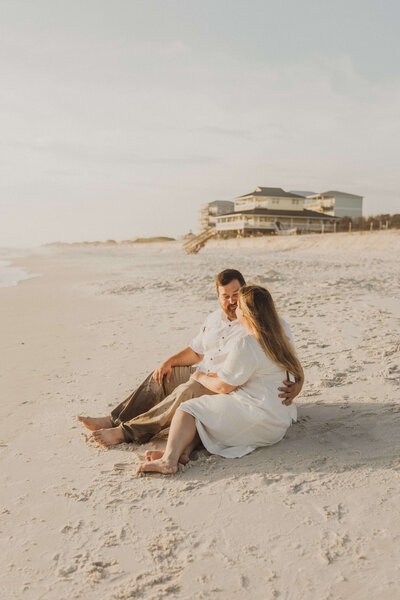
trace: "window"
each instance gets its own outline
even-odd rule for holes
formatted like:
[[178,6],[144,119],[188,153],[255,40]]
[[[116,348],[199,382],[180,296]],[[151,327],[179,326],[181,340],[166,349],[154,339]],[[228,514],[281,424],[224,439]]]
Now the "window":
[[279,204],[279,199],[277,198],[273,198],[272,200],[272,204]]
[[300,202],[300,200],[298,199],[292,199],[292,204],[294,205],[298,205]]

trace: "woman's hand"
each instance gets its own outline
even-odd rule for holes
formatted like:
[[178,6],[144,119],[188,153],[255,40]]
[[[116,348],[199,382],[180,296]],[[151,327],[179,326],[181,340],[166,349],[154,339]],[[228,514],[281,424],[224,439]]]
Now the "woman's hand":
[[199,381],[199,377],[204,374],[206,374],[200,371],[195,371],[190,377],[190,379],[195,381]]
[[218,394],[221,393],[225,393],[227,394],[236,389],[239,386],[232,386],[221,380],[216,373],[205,373],[200,371],[196,371],[191,375],[191,379],[198,382],[206,388]]

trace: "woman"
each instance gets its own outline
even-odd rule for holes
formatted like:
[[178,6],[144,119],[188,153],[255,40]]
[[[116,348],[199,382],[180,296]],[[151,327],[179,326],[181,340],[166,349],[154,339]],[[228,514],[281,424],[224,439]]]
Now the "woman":
[[221,370],[215,374],[196,372],[191,376],[215,394],[185,401],[173,417],[165,452],[155,451],[147,453],[147,461],[138,467],[137,472],[151,471],[172,474],[177,471],[178,461],[187,462],[190,453],[201,441],[209,452],[231,458],[243,456],[258,447],[276,443],[282,439],[291,423],[296,417],[296,407],[283,405],[277,394],[277,386],[287,371],[298,381],[303,382],[303,370],[283,329],[270,293],[264,287],[249,285],[241,287],[236,315],[239,322],[245,330],[245,334],[232,348]]

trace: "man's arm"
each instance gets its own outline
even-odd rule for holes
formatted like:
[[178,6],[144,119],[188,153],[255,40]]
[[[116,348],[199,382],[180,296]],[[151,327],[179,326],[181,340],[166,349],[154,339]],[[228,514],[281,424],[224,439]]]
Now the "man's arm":
[[153,379],[161,386],[163,379],[166,375],[166,381],[169,382],[172,372],[172,367],[177,366],[191,366],[198,363],[203,359],[203,355],[197,353],[190,347],[186,347],[181,351],[165,360],[153,373]]

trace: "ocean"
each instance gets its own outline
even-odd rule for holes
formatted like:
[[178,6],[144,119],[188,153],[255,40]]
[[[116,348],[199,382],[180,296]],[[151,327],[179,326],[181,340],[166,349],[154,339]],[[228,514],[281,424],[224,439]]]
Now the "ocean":
[[24,255],[17,251],[5,248],[0,248],[0,288],[5,287],[11,287],[17,285],[21,281],[37,276],[36,274],[30,274],[20,267],[15,267],[10,265],[11,259]]

